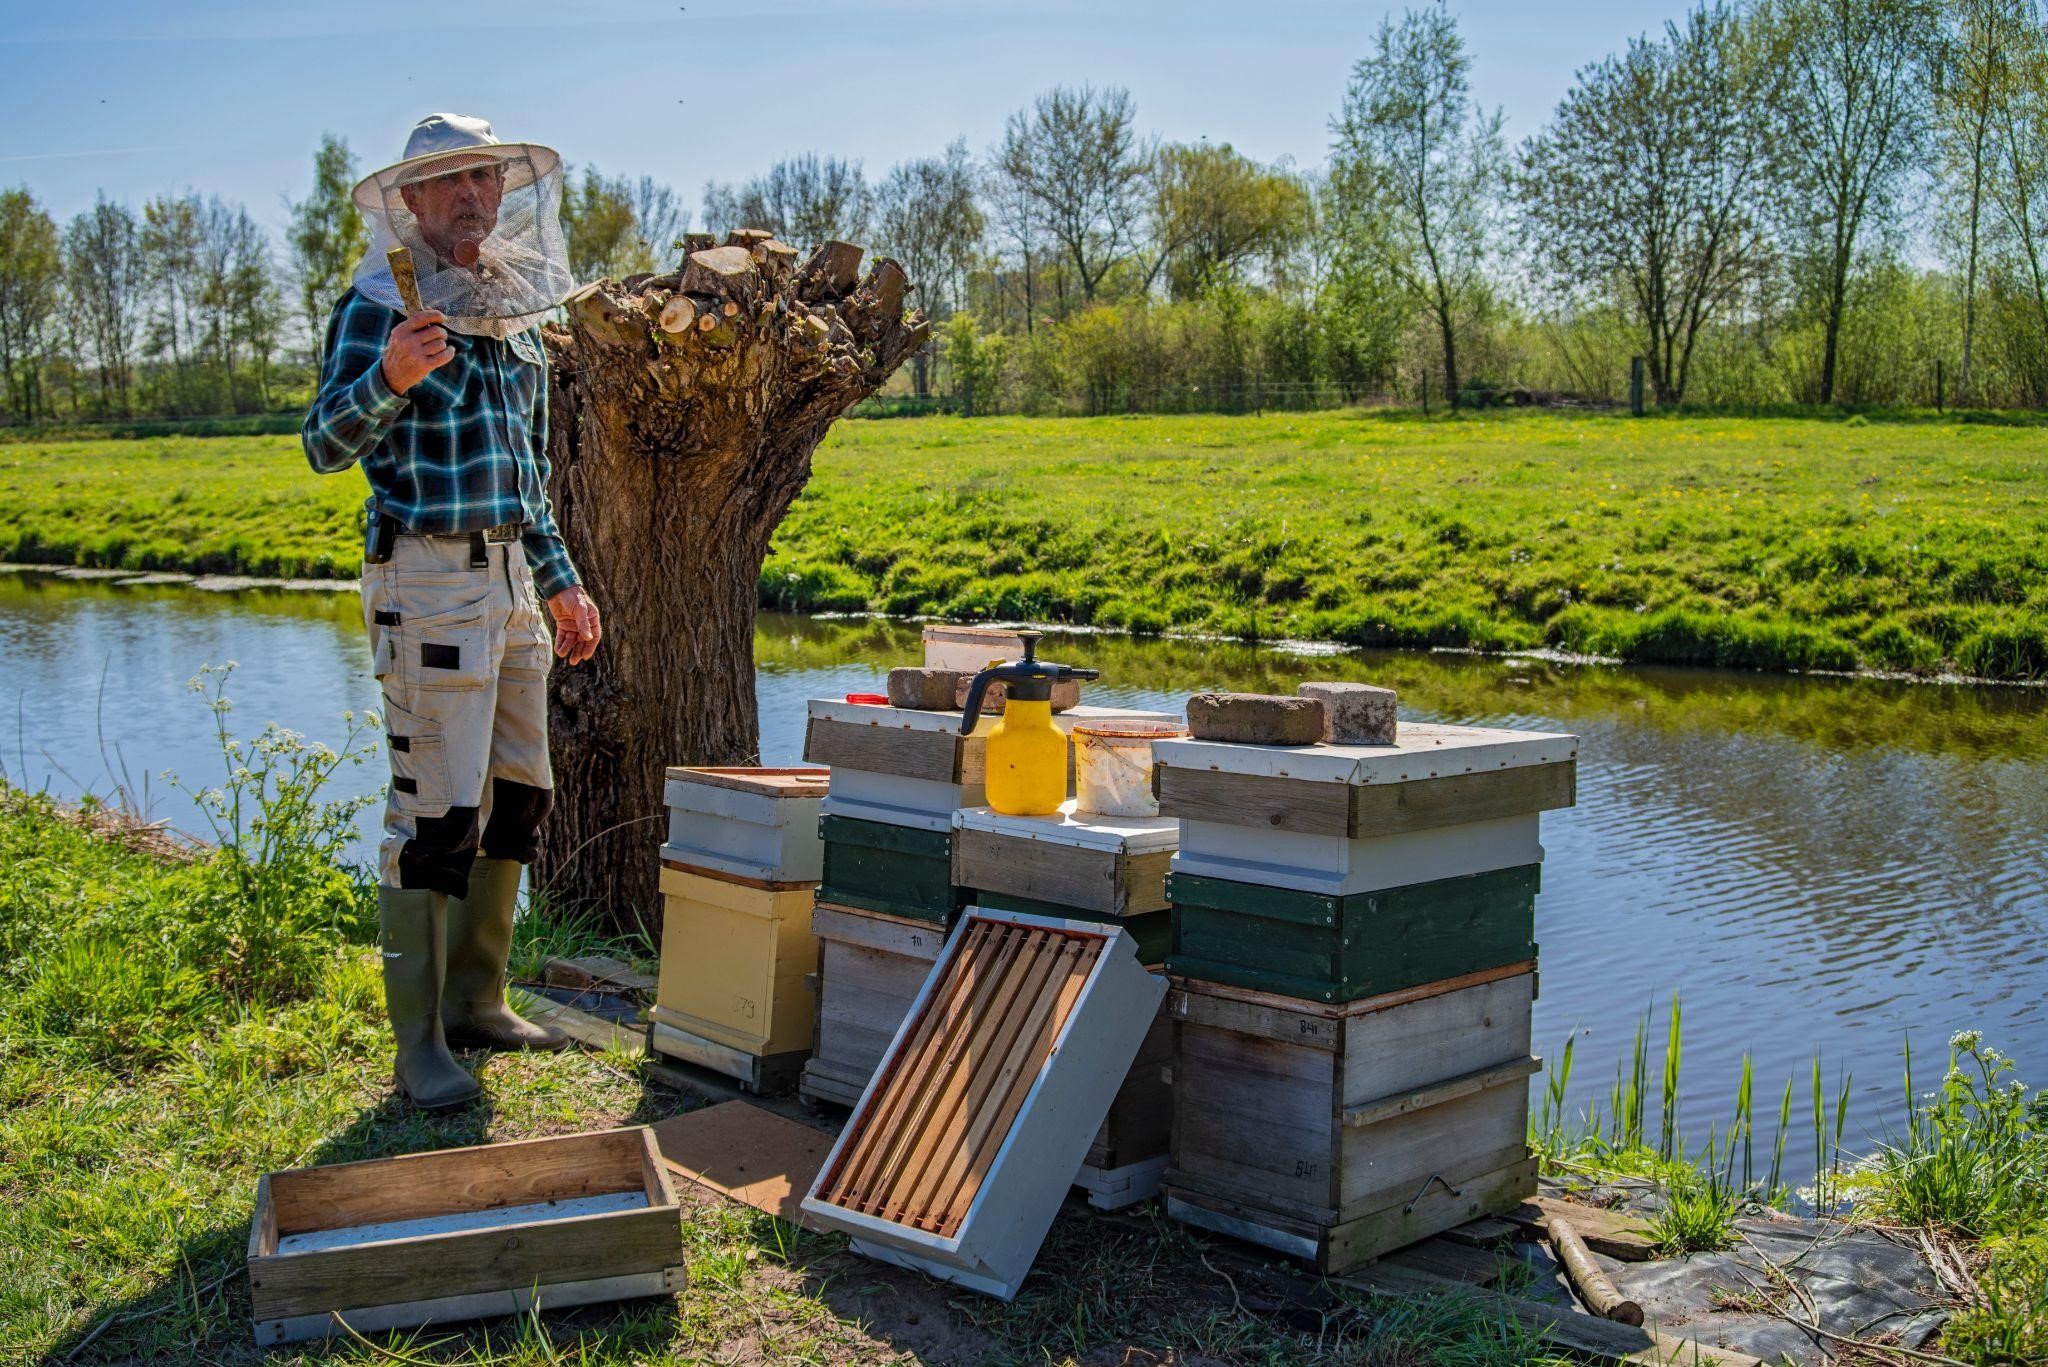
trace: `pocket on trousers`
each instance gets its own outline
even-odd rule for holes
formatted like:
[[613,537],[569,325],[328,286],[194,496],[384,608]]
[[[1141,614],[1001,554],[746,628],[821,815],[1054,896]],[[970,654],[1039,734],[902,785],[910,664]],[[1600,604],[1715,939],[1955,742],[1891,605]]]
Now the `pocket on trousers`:
[[492,676],[493,666],[488,604],[479,603],[427,616],[405,616],[389,630],[397,673],[411,686],[423,689],[471,689],[483,687]]
[[439,722],[423,717],[395,703],[387,692],[384,699],[386,742],[391,771],[391,801],[398,810],[414,816],[434,817],[444,814],[451,804],[451,788],[444,736]]

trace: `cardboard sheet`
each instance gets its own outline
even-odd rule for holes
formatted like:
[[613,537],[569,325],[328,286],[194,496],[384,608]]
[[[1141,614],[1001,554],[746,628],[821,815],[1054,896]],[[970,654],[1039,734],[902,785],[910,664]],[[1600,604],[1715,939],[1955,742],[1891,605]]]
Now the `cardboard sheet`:
[[795,1224],[805,1224],[799,1205],[812,1185],[833,1142],[834,1135],[741,1100],[733,1100],[658,1122],[652,1126],[663,1163],[675,1174]]

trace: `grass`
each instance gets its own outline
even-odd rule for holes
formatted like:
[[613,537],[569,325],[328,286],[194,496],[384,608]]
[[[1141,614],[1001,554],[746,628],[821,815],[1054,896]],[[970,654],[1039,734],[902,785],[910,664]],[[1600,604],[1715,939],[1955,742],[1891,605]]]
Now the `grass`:
[[[350,809],[319,799],[327,775],[366,753],[354,743],[328,752],[273,728],[244,743],[230,729],[224,673],[197,679],[198,704],[222,741],[223,775],[205,796],[217,843],[191,850],[124,819],[117,801],[77,812],[0,783],[0,1098],[0,1362],[489,1363],[494,1367],[783,1362],[862,1364],[897,1361],[1004,1364],[1182,1360],[1343,1367],[1494,1367],[1554,1361],[1541,1339],[1469,1296],[1367,1297],[1337,1289],[1310,1305],[1262,1300],[1254,1309],[1208,1260],[1206,1239],[1155,1214],[1149,1224],[1062,1217],[1018,1301],[1008,1306],[851,1255],[840,1237],[811,1234],[686,1186],[683,1234],[691,1288],[675,1302],[640,1302],[259,1352],[242,1272],[255,1180],[268,1170],[661,1120],[689,1103],[647,1082],[624,1052],[477,1058],[488,1104],[453,1116],[423,1117],[390,1097],[388,1036],[370,931],[375,901],[365,875],[334,857]],[[597,949],[631,958],[639,946],[597,943],[584,927],[522,923],[515,960]]]
[[[778,534],[759,586],[764,606],[1030,620],[1256,639],[1307,638],[1371,645],[1521,649],[1543,645],[1637,661],[1780,670],[1958,671],[1999,679],[2048,678],[2048,427],[1929,419],[1685,416],[1638,422],[1607,414],[1499,413],[1424,420],[1409,413],[1350,411],[1283,415],[841,422],[816,457],[814,479]],[[22,443],[0,451],[0,556],[33,561],[290,575],[353,574],[361,481],[310,475],[290,437]]]
[[1794,1128],[1795,1078],[1784,1087],[1767,1171],[1759,1178],[1753,1070],[1745,1056],[1727,1128],[1711,1130],[1702,1148],[1690,1153],[1676,1127],[1682,1058],[1682,1010],[1671,1004],[1654,1117],[1651,1110],[1646,1014],[1607,1098],[1574,1117],[1566,1109],[1577,1039],[1568,1039],[1536,1102],[1528,1140],[1550,1170],[1649,1178],[1659,1185],[1661,1201],[1649,1229],[1661,1255],[1727,1248],[1735,1242],[1735,1219],[1746,1206],[1798,1207],[1907,1232],[1920,1231],[1947,1249],[1964,1286],[1939,1348],[1948,1358],[1976,1364],[2048,1363],[2048,1090],[2031,1091],[2011,1074],[2015,1065],[1971,1030],[1950,1038],[1947,1069],[1938,1090],[1916,1092],[1910,1045],[1903,1050],[1908,1128],[1863,1160],[1845,1163],[1843,1149],[1851,1081],[1844,1076],[1830,1097],[1817,1055],[1810,1076],[1813,1182],[1795,1191],[1783,1181],[1787,1141]]

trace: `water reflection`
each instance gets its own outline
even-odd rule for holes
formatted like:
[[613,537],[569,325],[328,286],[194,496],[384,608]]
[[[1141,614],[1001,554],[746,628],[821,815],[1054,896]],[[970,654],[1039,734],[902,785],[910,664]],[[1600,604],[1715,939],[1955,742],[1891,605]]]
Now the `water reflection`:
[[[1059,635],[1046,641],[1045,656],[1102,670],[1097,701],[1171,707],[1197,688],[1290,689],[1303,677],[1373,680],[1401,690],[1405,718],[1572,731],[1583,738],[1578,808],[1545,817],[1546,868],[1538,915],[1543,990],[1536,1009],[1539,1051],[1555,1057],[1568,1033],[1581,1031],[1576,1098],[1602,1095],[1646,1005],[1684,995],[1686,1123],[1695,1135],[1727,1119],[1743,1049],[1756,1053],[1759,1091],[1770,1095],[1821,1051],[1830,1091],[1841,1068],[1855,1075],[1851,1135],[1875,1136],[1899,1124],[1899,1039],[1910,1030],[1932,1082],[1941,1043],[1953,1029],[1981,1025],[2035,1086],[2048,1082],[2048,855],[2047,693],[1660,669],[1623,670],[1444,655],[1353,653],[1312,659],[1234,644]],[[0,759],[11,779],[71,794],[167,767],[203,777],[214,763],[203,710],[182,685],[201,664],[236,658],[236,721],[249,733],[271,719],[333,743],[344,708],[373,706],[355,596],[248,592],[223,595],[0,574],[0,621],[8,635],[0,713]],[[756,637],[764,761],[799,759],[806,698],[874,690],[888,666],[916,660],[919,630],[909,623],[765,616]],[[191,810],[153,784],[158,813],[189,825]],[[359,792],[382,782],[376,765],[343,776]]]

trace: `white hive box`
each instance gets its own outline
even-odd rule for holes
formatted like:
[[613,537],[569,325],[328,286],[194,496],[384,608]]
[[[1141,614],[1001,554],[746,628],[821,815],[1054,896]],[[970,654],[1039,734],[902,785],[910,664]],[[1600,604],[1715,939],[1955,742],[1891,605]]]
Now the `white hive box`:
[[1163,813],[1184,822],[1174,872],[1336,897],[1540,863],[1539,812],[1571,805],[1575,794],[1575,736],[1413,723],[1403,728],[1396,744],[1274,747],[1179,739],[1155,742],[1155,779]]
[[821,768],[675,767],[666,770],[665,797],[670,825],[660,857],[696,871],[774,883],[816,882],[821,876],[822,849],[817,822],[827,789],[827,771]]
[[935,966],[802,1206],[807,1217],[851,1234],[855,1251],[1009,1300],[1015,1296],[1122,1080],[1157,1014],[1166,983],[1140,966],[1126,933],[1116,926],[970,908]]
[[[984,768],[986,737],[1001,717],[985,713],[971,736],[959,735],[962,713],[929,711],[829,700],[810,700],[805,752],[806,761],[831,767],[832,777],[822,813],[940,832],[951,832],[954,810],[985,805]],[[1170,714],[1084,705],[1053,715],[1054,724],[1066,733],[1079,721],[1176,721]]]

